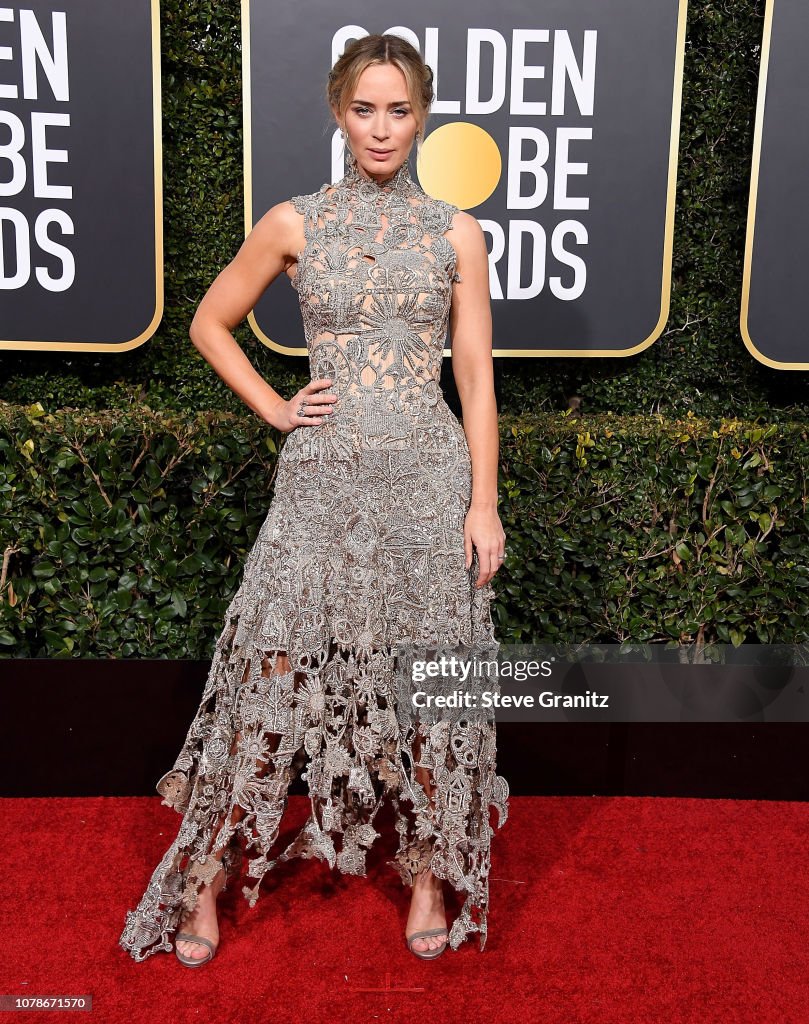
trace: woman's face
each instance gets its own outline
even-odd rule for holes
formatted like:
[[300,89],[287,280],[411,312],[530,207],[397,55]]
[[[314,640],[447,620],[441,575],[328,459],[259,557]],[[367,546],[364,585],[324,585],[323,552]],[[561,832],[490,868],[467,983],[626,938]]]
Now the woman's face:
[[405,77],[394,64],[374,64],[366,68],[359,78],[354,96],[346,111],[344,128],[347,145],[356,157],[359,167],[369,177],[383,180],[395,173],[408,157],[418,128],[416,117],[408,95]]

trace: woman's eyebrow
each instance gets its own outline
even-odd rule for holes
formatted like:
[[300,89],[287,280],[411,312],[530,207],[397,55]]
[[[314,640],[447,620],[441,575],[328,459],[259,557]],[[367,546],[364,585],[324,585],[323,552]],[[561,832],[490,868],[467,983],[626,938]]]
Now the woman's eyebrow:
[[[392,107],[409,105],[409,101],[407,100],[391,102],[388,106]],[[363,100],[356,97],[353,102],[372,107],[374,104],[369,101]]]

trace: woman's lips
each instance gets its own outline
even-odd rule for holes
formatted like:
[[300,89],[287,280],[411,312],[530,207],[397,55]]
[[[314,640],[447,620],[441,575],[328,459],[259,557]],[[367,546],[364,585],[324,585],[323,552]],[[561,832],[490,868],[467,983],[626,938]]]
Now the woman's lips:
[[377,159],[385,159],[394,151],[390,150],[381,151],[379,150],[369,149],[369,152]]

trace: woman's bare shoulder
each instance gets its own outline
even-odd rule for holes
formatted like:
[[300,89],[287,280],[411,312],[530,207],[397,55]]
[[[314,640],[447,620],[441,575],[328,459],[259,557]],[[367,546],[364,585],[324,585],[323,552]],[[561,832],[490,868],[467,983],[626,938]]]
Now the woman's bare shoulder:
[[296,253],[300,247],[300,241],[304,234],[302,213],[298,212],[292,198],[278,203],[268,209],[256,223],[251,233],[256,240],[273,249],[286,253]]
[[477,219],[466,211],[458,210],[453,217],[451,225],[451,241],[457,253],[459,265],[476,261],[487,260],[487,247],[484,233]]
[[483,232],[477,219],[472,215],[462,210],[458,209],[453,215],[450,229],[453,231],[453,243],[457,239],[463,241],[470,242],[474,244],[483,238]]
[[298,209],[296,201],[299,197],[292,198],[282,201],[270,207],[256,223],[254,230],[260,226],[268,227],[274,230],[281,228],[293,229],[301,224],[302,211]]

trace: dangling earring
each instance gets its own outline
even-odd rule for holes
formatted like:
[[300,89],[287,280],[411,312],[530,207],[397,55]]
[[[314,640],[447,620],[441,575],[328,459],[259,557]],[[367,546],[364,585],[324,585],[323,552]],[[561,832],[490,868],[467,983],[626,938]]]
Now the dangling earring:
[[353,159],[353,153],[348,142],[347,136],[342,127],[340,127],[340,137],[344,147],[344,149],[348,156],[349,160]]

